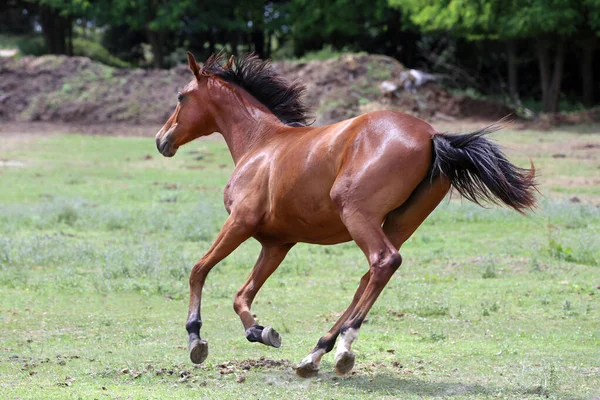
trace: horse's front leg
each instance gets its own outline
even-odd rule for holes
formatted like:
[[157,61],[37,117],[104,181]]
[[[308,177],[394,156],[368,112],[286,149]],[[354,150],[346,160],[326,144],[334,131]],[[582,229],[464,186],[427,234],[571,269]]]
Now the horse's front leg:
[[234,302],[234,310],[239,315],[245,330],[246,338],[251,342],[257,342],[278,348],[281,344],[281,340],[279,334],[270,326],[265,327],[258,324],[251,312],[251,305],[257,293],[265,282],[278,267],[294,244],[287,244],[279,246],[263,246],[259,257],[247,280],[236,294]]
[[248,224],[244,218],[239,218],[233,213],[228,218],[218,235],[215,241],[208,251],[194,266],[190,275],[190,299],[188,316],[186,327],[189,337],[189,343],[188,347],[190,354],[190,358],[193,363],[199,364],[203,362],[208,355],[208,342],[200,338],[200,329],[202,325],[201,314],[200,312],[202,291],[207,275],[214,266],[226,257],[254,233],[254,224]]

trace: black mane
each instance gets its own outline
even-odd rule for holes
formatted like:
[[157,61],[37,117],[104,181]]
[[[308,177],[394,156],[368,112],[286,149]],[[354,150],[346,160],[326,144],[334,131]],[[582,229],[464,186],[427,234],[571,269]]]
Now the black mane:
[[306,89],[303,84],[297,81],[289,83],[278,73],[272,67],[270,61],[263,61],[253,54],[247,54],[237,57],[231,66],[225,64],[221,53],[210,57],[203,65],[202,72],[215,75],[224,80],[242,87],[273,112],[284,124],[292,126],[304,126],[310,123],[310,109],[301,99]]

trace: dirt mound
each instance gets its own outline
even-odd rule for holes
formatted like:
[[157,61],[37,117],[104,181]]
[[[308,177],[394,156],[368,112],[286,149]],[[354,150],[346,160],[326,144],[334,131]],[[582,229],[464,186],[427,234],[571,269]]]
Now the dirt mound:
[[[119,123],[142,124],[163,124],[175,107],[177,91],[192,78],[185,64],[169,70],[133,70],[112,68],[81,57],[45,56],[14,59],[0,59],[0,120],[29,122],[33,121],[90,124]],[[400,90],[390,96],[381,91],[380,86],[384,81],[399,83],[406,69],[394,59],[384,56],[360,54],[350,54],[334,59],[304,63],[288,62],[277,62],[273,65],[290,80],[299,79],[307,85],[307,101],[314,108],[317,125],[326,124],[378,109],[395,109],[428,119],[448,119],[466,117],[497,119],[511,112],[506,107],[490,102],[476,100],[463,96],[454,96],[435,83],[430,83],[413,92]]]
[[175,106],[177,90],[189,81],[190,76],[185,66],[179,66],[170,70],[132,70],[112,68],[81,57],[46,56],[42,57],[24,57],[20,59],[0,59],[0,119],[16,121],[29,121],[95,123],[117,122],[140,123],[160,123],[165,121]]
[[[289,79],[298,79],[306,84],[308,101],[316,112],[317,125],[328,124],[366,112],[384,109],[399,110],[429,120],[463,118],[499,119],[513,112],[502,104],[452,94],[433,81],[412,90],[405,90],[402,86],[403,77],[408,70],[396,60],[387,56],[360,54],[348,54],[334,59],[304,63],[286,62],[274,63],[276,67]],[[380,88],[384,82],[399,87],[392,93],[387,93]]]
[[527,121],[522,123],[521,127],[525,129],[549,130],[557,126],[564,126],[586,124],[600,123],[600,107],[596,107],[591,109],[577,112],[546,114],[542,114],[532,121]]

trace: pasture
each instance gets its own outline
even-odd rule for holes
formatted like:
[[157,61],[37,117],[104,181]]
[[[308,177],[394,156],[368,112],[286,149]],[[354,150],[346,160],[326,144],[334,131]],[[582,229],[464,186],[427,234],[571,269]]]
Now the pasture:
[[353,349],[357,355],[355,370],[343,379],[333,373],[333,352],[324,357],[318,378],[302,380],[292,370],[346,308],[368,263],[353,243],[324,247],[298,244],[257,296],[253,309],[261,324],[272,325],[282,335],[283,345],[279,350],[246,341],[241,323],[232,308],[232,298],[249,273],[260,249],[256,242],[247,242],[211,272],[204,290],[202,335],[210,344],[209,359],[199,367],[188,360],[186,324],[189,270],[207,249],[226,216],[221,195],[233,166],[226,144],[219,140],[196,141],[182,148],[175,158],[167,159],[157,154],[153,138],[76,135],[0,134],[0,391],[3,398],[221,398],[440,398],[515,398],[598,399],[600,392],[600,126],[588,126],[548,132],[505,130],[494,135],[517,165],[527,166],[531,156],[541,178],[539,211],[526,217],[498,207],[484,209],[460,199],[445,200],[401,250],[404,262],[374,306]]

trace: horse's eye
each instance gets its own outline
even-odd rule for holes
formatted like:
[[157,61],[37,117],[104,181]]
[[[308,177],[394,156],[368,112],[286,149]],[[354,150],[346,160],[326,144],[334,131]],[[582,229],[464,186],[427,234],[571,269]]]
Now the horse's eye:
[[183,98],[183,94],[179,93],[178,92],[177,98],[180,103]]

